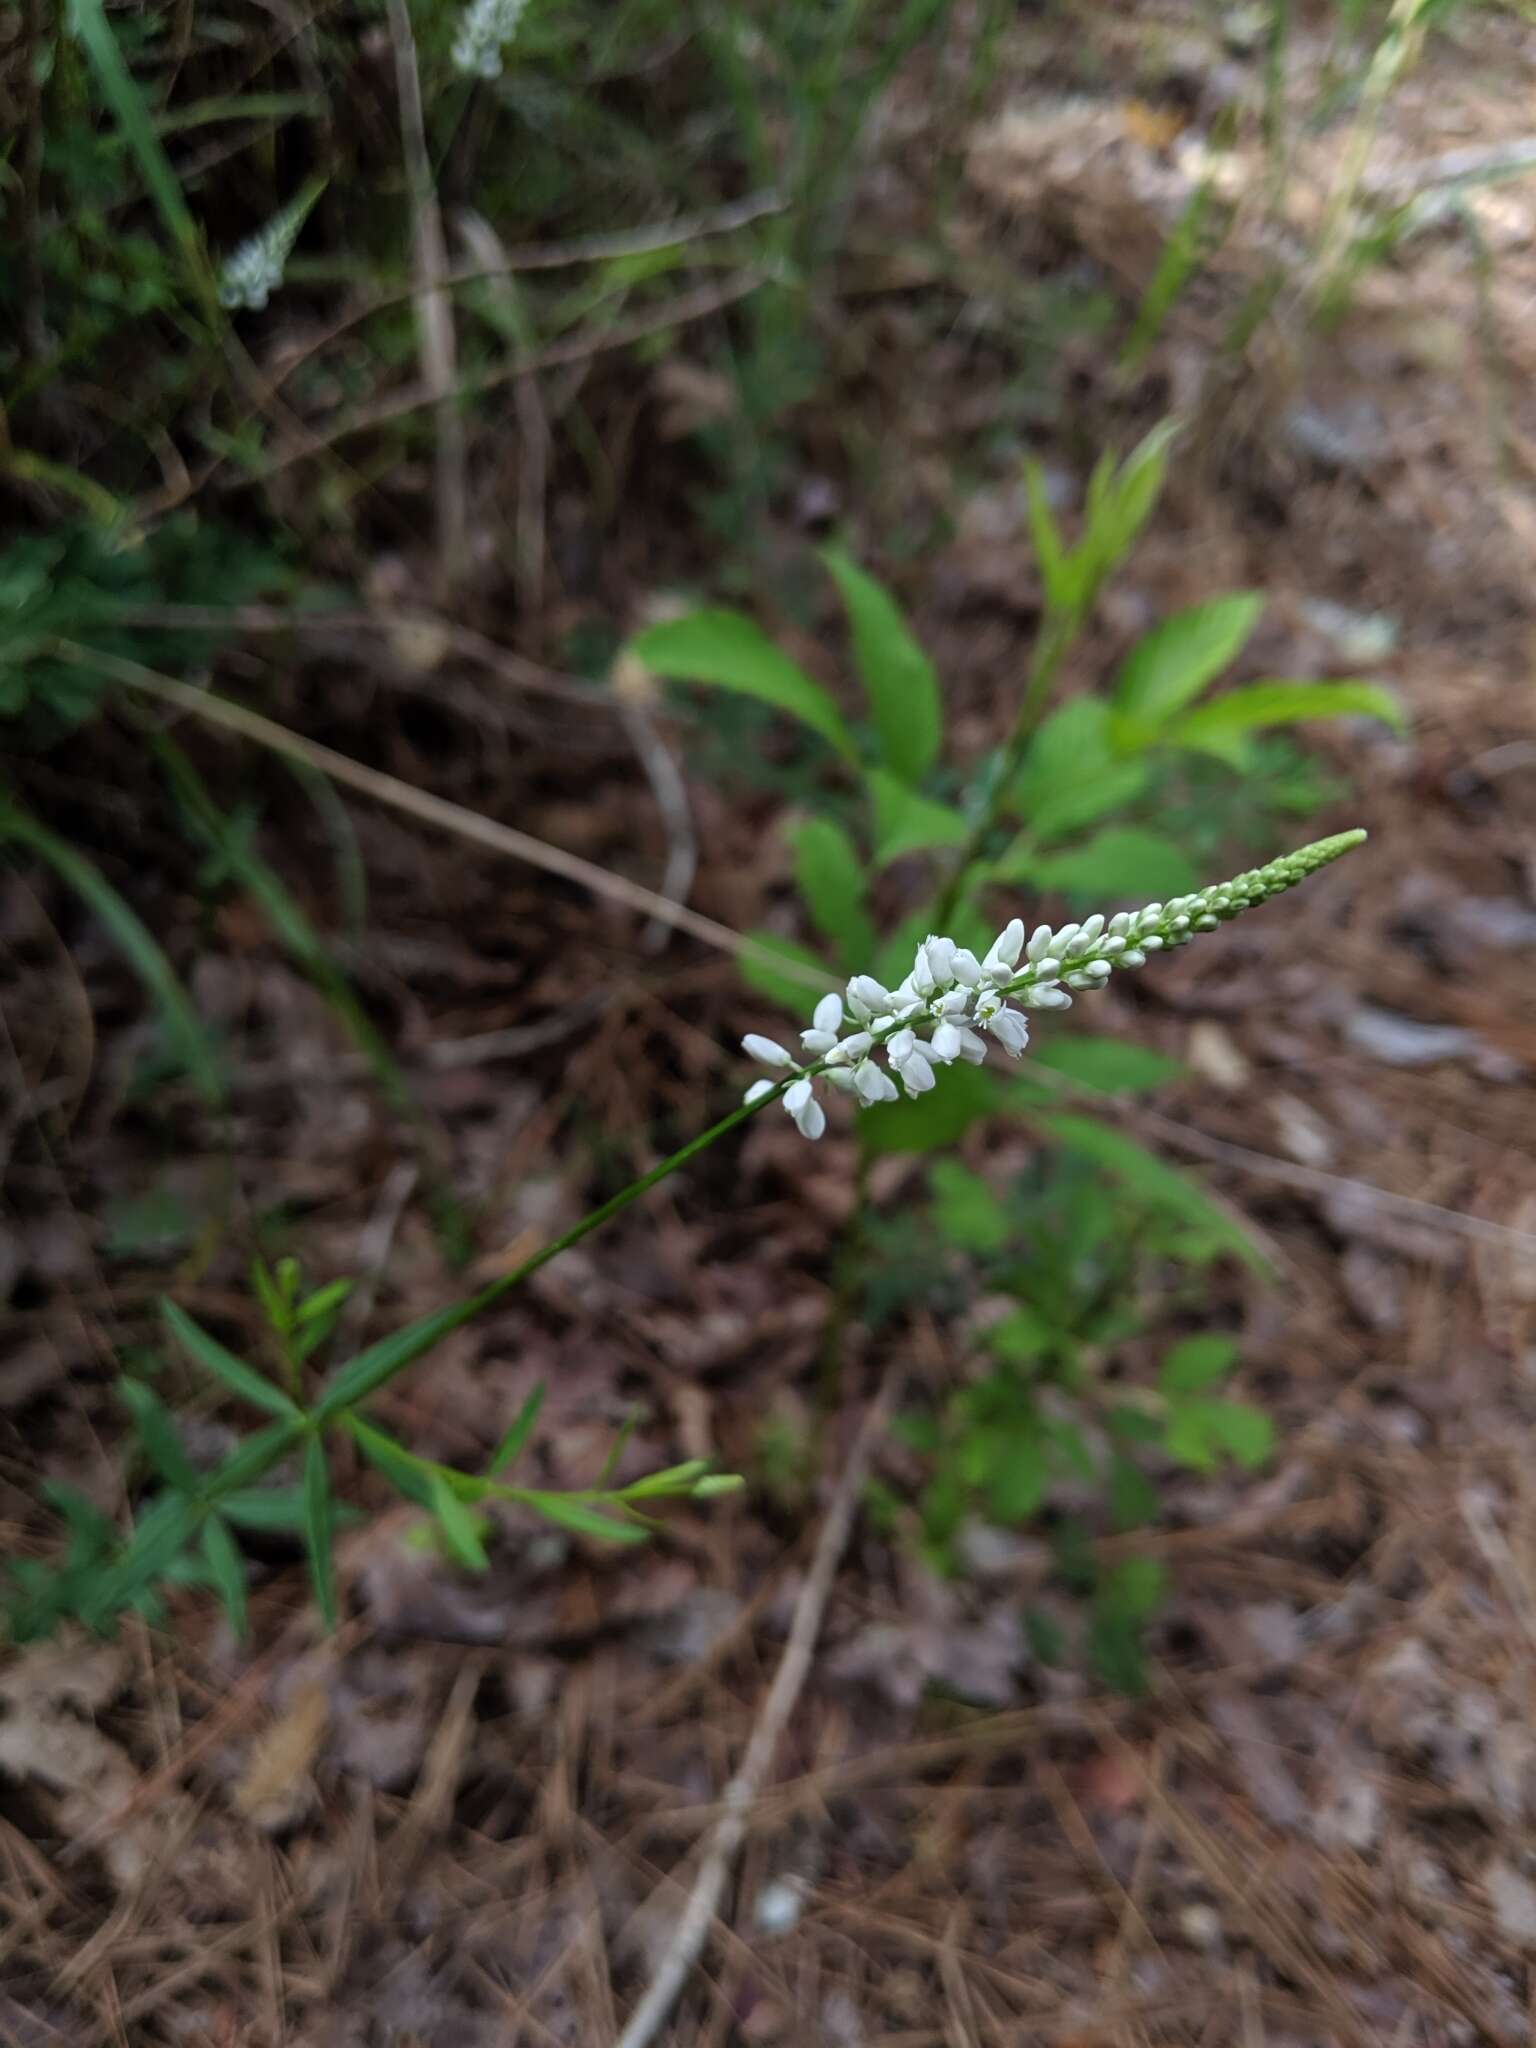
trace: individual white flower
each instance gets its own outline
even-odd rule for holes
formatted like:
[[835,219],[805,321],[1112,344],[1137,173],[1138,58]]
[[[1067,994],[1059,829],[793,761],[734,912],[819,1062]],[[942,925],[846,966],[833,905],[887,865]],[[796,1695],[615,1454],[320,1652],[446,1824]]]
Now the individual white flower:
[[806,1077],[793,1083],[785,1092],[783,1103],[802,1135],[811,1140],[820,1139],[826,1128],[825,1112],[815,1097],[811,1081]]
[[914,1096],[932,1089],[936,1083],[934,1071],[924,1051],[915,1048],[901,1064],[899,1070],[902,1082],[909,1094]]
[[1009,1054],[1015,1058],[1020,1057],[1028,1045],[1029,1035],[1028,1021],[1023,1013],[1004,1005],[984,1021],[984,1028],[994,1036]]
[[825,1056],[829,1067],[845,1066],[857,1062],[874,1044],[872,1034],[867,1031],[860,1031],[837,1043]]
[[894,1000],[890,991],[871,975],[855,975],[848,983],[847,994],[848,1008],[859,1021],[866,1022],[891,1010]]
[[462,74],[491,80],[499,76],[503,69],[505,50],[514,40],[528,0],[471,0],[460,16],[451,53],[454,66]]
[[973,952],[966,948],[956,948],[951,964],[951,971],[955,981],[970,990],[976,989],[982,981],[983,968]]
[[899,1091],[889,1075],[870,1059],[864,1059],[851,1075],[852,1087],[865,1107],[884,1101],[899,1100]]
[[766,1079],[759,1079],[751,1084],[745,1092],[743,1100],[746,1105],[755,1104],[773,1093],[776,1084]]

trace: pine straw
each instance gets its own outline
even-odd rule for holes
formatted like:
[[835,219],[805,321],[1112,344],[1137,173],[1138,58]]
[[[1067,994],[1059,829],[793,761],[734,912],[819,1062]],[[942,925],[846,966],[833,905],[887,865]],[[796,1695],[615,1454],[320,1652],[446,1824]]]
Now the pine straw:
[[[1536,786],[1524,588],[1451,517],[1488,477],[1484,421],[1459,380],[1408,357],[1383,453],[1365,482],[1280,463],[1262,437],[1227,442],[1147,543],[1081,674],[1109,664],[1139,619],[1231,584],[1263,583],[1277,661],[1301,644],[1304,597],[1396,610],[1406,634],[1394,671],[1418,719],[1412,749],[1351,733],[1318,742],[1357,781],[1371,848],[1285,902],[1102,999],[1093,1028],[1134,1034],[1196,1067],[1158,1111],[1249,1156],[1206,1169],[1281,1255],[1277,1291],[1222,1276],[1209,1309],[1242,1333],[1244,1389],[1277,1412],[1283,1456],[1258,1483],[1175,1483],[1156,1550],[1176,1575],[1147,1702],[995,1655],[1045,1568],[1026,1544],[946,1600],[867,1529],[855,1540],[828,1612],[821,1657],[751,1821],[736,1885],[668,2033],[669,2048],[823,2041],[881,2048],[1524,2043],[1536,2022],[1535,1484],[1530,1475],[1536,1287],[1528,1245],[1476,1243],[1363,1196],[1295,1184],[1297,1164],[1536,1233],[1528,959],[1470,931],[1467,905],[1528,896]],[[616,2038],[667,1936],[767,1691],[816,1520],[816,1496],[678,1518],[668,1542],[621,1562],[507,1540],[488,1583],[469,1588],[401,1545],[399,1520],[369,1524],[345,1557],[354,1618],[334,1657],[315,1654],[299,1571],[279,1555],[256,1593],[254,1649],[237,1653],[191,1598],[168,1637],[133,1629],[106,1666],[71,1651],[0,1723],[52,1747],[0,1813],[0,2041],[130,2048],[595,2048]],[[365,986],[458,1144],[464,1184],[487,1203],[486,1264],[574,1199],[550,1147],[571,1126],[645,1133],[735,1082],[726,1045],[760,1015],[718,963],[672,954],[637,970],[631,925],[360,817],[375,896]],[[718,1451],[747,1464],[764,1414],[805,1415],[824,1320],[826,1235],[847,1199],[849,1149],[769,1129],[577,1257],[388,1398],[389,1417],[438,1454],[473,1456],[539,1376],[551,1380],[549,1478],[587,1478],[609,1429],[638,1398],[650,1411],[635,1459]],[[37,1467],[100,1479],[109,1352],[144,1335],[164,1266],[103,1268],[71,1219],[144,1182],[160,1141],[123,1124],[70,1016],[94,1006],[111,1079],[132,1000],[109,960],[79,949],[71,995],[46,925],[68,906],[9,897],[7,1026],[34,1100],[63,1078],[70,1142],[51,1156],[19,1143],[11,1182],[43,1300],[7,1313],[6,1335],[53,1348],[68,1382],[16,1373],[18,1428],[0,1440],[0,1510],[19,1544],[37,1536],[27,1501]],[[316,1269],[346,1270],[394,1158],[365,1081],[342,1073],[326,1017],[236,907],[201,963],[199,997],[248,1060],[285,1061],[290,1078],[241,1115],[241,1168],[257,1198],[295,1204]],[[982,538],[962,520],[918,620],[956,686],[962,731],[981,744],[1016,671],[1030,576],[1022,540]],[[634,778],[494,748],[444,751],[457,797],[613,864],[661,846]],[[746,927],[776,890],[774,802],[699,789],[702,910]],[[901,357],[914,335],[876,308],[861,331],[872,390],[904,366],[907,513],[976,384],[972,360],[936,348],[926,382]],[[612,998],[509,1066],[431,1067],[425,1048],[559,1018],[576,958]],[[1398,1069],[1347,1036],[1361,1003],[1480,1034],[1472,1058]],[[418,777],[424,752],[353,677],[313,671],[337,724],[375,739],[384,769]],[[377,1318],[422,1308],[444,1281],[423,1217],[402,1216]],[[1382,391],[1380,305],[1327,359],[1336,386]],[[233,1261],[178,1278],[194,1308],[237,1321],[245,1310]],[[995,1712],[905,1686],[921,1658],[1007,1701]],[[919,1326],[898,1360],[916,1384],[954,1372],[945,1331]],[[1468,307],[1466,268],[1438,244],[1423,259],[1449,307]],[[799,1892],[794,1926],[764,1932],[757,1904],[781,1880]],[[885,1360],[853,1354],[842,1393],[851,1419]],[[1227,1091],[1209,1063],[1212,1026],[1251,1078]],[[195,1204],[201,1137],[188,1117],[178,1169]],[[142,845],[144,874],[176,873],[171,843]],[[1509,425],[1536,447],[1524,380]],[[652,539],[632,533],[630,568],[655,570]]]

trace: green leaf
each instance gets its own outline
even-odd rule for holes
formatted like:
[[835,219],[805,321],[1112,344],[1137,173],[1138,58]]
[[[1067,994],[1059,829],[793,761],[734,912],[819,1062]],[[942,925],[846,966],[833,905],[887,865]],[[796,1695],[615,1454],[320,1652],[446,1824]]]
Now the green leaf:
[[876,836],[876,860],[883,866],[908,853],[964,844],[970,833],[964,814],[952,806],[918,794],[880,770],[870,770],[866,778],[874,801]]
[[848,833],[830,819],[814,818],[797,825],[792,835],[797,885],[818,931],[834,946],[845,972],[867,971],[876,947],[875,931],[865,906],[865,868]]
[[339,1278],[317,1290],[299,1305],[295,1318],[296,1324],[300,1327],[333,1313],[346,1301],[355,1283],[350,1277]]
[[1241,591],[1175,613],[1149,632],[1132,650],[1119,671],[1113,691],[1115,709],[1133,730],[1145,733],[1161,727],[1235,659],[1253,632],[1264,601],[1258,593]]
[[[1016,856],[1024,879],[1029,879],[1037,849],[1090,824],[1107,813],[1124,807],[1140,794],[1149,776],[1144,762],[1117,758],[1110,740],[1110,714],[1107,706],[1095,698],[1081,697],[1062,705],[1043,722],[1032,739],[1024,762],[1008,793],[1009,808],[1021,820],[1026,840]],[[1000,880],[1014,879],[1014,855],[1005,855],[994,871]]]
[[130,1606],[162,1576],[194,1535],[202,1510],[199,1502],[178,1491],[160,1495],[137,1521],[121,1559],[98,1578],[79,1607],[82,1621],[96,1629]]
[[1020,1432],[1005,1439],[992,1455],[986,1490],[989,1510],[1000,1522],[1013,1523],[1027,1519],[1039,1508],[1049,1484],[1049,1471],[1045,1443],[1037,1432]]
[[85,49],[100,88],[129,147],[133,150],[155,203],[204,301],[210,302],[211,280],[200,234],[187,207],[178,180],[157,135],[153,117],[123,57],[100,0],[69,0],[68,23]]
[[1112,475],[1106,467],[1105,482],[1097,496],[1090,484],[1088,531],[1081,550],[1091,558],[1094,572],[1088,595],[1092,595],[1105,576],[1129,553],[1156,504],[1164,482],[1169,455],[1183,425],[1172,418],[1153,428]]
[[202,1527],[201,1547],[209,1578],[217,1591],[237,1639],[244,1641],[247,1631],[247,1593],[244,1561],[226,1523],[216,1515],[209,1515]]
[[1139,1467],[1117,1451],[1111,1458],[1108,1469],[1108,1494],[1112,1521],[1117,1532],[1122,1533],[1145,1525],[1156,1518],[1160,1505],[1157,1491]]
[[541,1383],[532,1390],[492,1456],[488,1469],[492,1475],[500,1474],[513,1465],[527,1444],[537,1421],[545,1396],[545,1385]]
[[209,1495],[222,1496],[232,1490],[246,1487],[262,1476],[297,1442],[302,1430],[302,1416],[296,1415],[268,1425],[243,1441],[213,1473],[208,1483]]
[[1255,1469],[1267,1462],[1274,1451],[1275,1435],[1273,1422],[1264,1412],[1251,1404],[1229,1401],[1219,1401],[1210,1404],[1214,1412],[1209,1419],[1210,1425],[1225,1448],[1240,1465],[1249,1470]]
[[1165,1598],[1167,1587],[1167,1572],[1157,1559],[1149,1557],[1133,1557],[1122,1560],[1104,1575],[1097,1592],[1097,1602],[1105,1611],[1129,1620],[1144,1621],[1156,1613]]
[[821,551],[821,560],[836,582],[849,615],[856,661],[866,690],[884,762],[891,774],[907,784],[917,783],[936,759],[941,742],[942,708],[934,664],[917,642],[889,594],[839,549],[828,546]]
[[441,1476],[435,1474],[430,1484],[430,1503],[440,1528],[445,1546],[452,1557],[469,1570],[481,1572],[488,1568],[489,1560],[485,1550],[482,1531],[483,1518],[459,1499]]
[[171,1415],[156,1393],[144,1382],[129,1378],[119,1380],[117,1392],[131,1413],[139,1437],[154,1468],[172,1487],[195,1494],[202,1481],[187,1455]]
[[540,1492],[523,1495],[525,1503],[550,1522],[576,1533],[618,1543],[635,1544],[647,1540],[644,1527],[621,1520],[562,1494]]
[[302,1489],[296,1486],[274,1486],[245,1488],[222,1494],[219,1500],[219,1511],[233,1526],[261,1533],[302,1533],[304,1526],[304,1507]]
[[467,1301],[451,1304],[385,1336],[342,1366],[322,1391],[313,1413],[316,1421],[323,1424],[335,1419],[341,1411],[360,1404],[475,1313],[476,1296]]
[[191,1359],[245,1401],[278,1417],[292,1418],[301,1414],[296,1403],[279,1387],[232,1354],[171,1300],[162,1298],[161,1315],[169,1333]]
[[998,1250],[1007,1242],[1010,1233],[1007,1215],[996,1194],[985,1180],[956,1161],[943,1158],[930,1169],[934,1219],[942,1236],[950,1243],[962,1249],[980,1253]]
[[1047,1039],[1041,1046],[1030,1046],[1031,1061],[1088,1088],[1111,1094],[1144,1092],[1159,1087],[1183,1074],[1180,1063],[1154,1050],[1134,1042],[1084,1034]]
[[433,1482],[437,1475],[428,1461],[417,1459],[385,1433],[355,1415],[348,1415],[345,1422],[345,1427],[365,1456],[403,1497],[429,1508],[433,1505]]
[[1159,1373],[1158,1384],[1164,1394],[1185,1394],[1198,1391],[1224,1377],[1231,1371],[1238,1357],[1238,1346],[1231,1338],[1217,1333],[1204,1333],[1183,1340],[1165,1354]]
[[1164,1444],[1169,1456],[1197,1471],[1214,1471],[1224,1451],[1248,1470],[1263,1464],[1273,1451],[1274,1435],[1272,1423],[1262,1411],[1246,1404],[1193,1396],[1178,1399],[1170,1408]]
[[1070,1151],[1107,1169],[1144,1202],[1196,1227],[1257,1270],[1267,1270],[1264,1257],[1240,1225],[1209,1199],[1194,1178],[1166,1163],[1122,1133],[1090,1117],[1064,1112],[1035,1113],[1035,1122]]
[[1164,736],[1177,745],[1211,754],[1240,767],[1245,757],[1242,743],[1248,733],[1314,719],[1353,715],[1375,717],[1399,733],[1406,729],[1405,714],[1396,696],[1383,686],[1363,681],[1310,682],[1270,680],[1235,689],[1185,715]]
[[1000,1092],[994,1079],[982,1068],[958,1064],[947,1071],[938,1087],[918,1097],[876,1107],[860,1115],[859,1133],[866,1148],[873,1156],[951,1148],[971,1124],[997,1106]]
[[333,1548],[333,1511],[329,1472],[323,1438],[317,1430],[305,1437],[302,1487],[303,1493],[304,1531],[315,1598],[323,1627],[334,1632],[338,1617]]
[[1224,1451],[1246,1469],[1254,1469],[1268,1459],[1274,1448],[1274,1430],[1269,1418],[1260,1410],[1247,1404],[1195,1396],[1179,1399],[1170,1409],[1164,1444],[1170,1456],[1198,1471],[1215,1470]]
[[1055,1337],[1051,1326],[1031,1307],[1020,1305],[986,1330],[985,1339],[988,1346],[997,1356],[1012,1364],[1026,1364],[1050,1349]]
[[[766,961],[744,951],[737,955],[737,965],[743,981],[751,988],[786,1010],[803,1014],[809,1010],[815,991],[809,980],[777,971]],[[826,984],[829,988],[836,978],[828,963],[802,944],[760,927],[748,934],[755,946],[825,977]]]
[[10,839],[35,851],[82,900],[102,924],[159,1009],[168,1039],[206,1102],[217,1108],[224,1100],[224,1078],[218,1054],[164,952],[128,903],[89,860],[30,816],[0,798],[0,840]]
[[660,1497],[670,1497],[693,1492],[698,1482],[704,1480],[709,1470],[709,1460],[695,1459],[651,1473],[623,1488],[623,1497],[630,1501]]
[[1038,461],[1029,458],[1023,466],[1029,519],[1034,548],[1048,610],[1066,614],[1075,608],[1079,579],[1075,575],[1049,502],[1043,470]]
[[633,651],[647,667],[663,675],[686,681],[711,684],[756,698],[793,717],[825,739],[848,762],[857,760],[852,737],[830,695],[777,647],[749,617],[731,610],[702,610],[678,620],[661,623],[641,633],[632,644]]
[[1140,828],[1110,826],[1078,846],[1053,853],[1037,853],[1024,858],[1005,859],[996,870],[999,879],[1029,881],[1042,890],[1058,891],[1079,904],[1129,897],[1142,901],[1191,893],[1200,879],[1182,848],[1164,836]]

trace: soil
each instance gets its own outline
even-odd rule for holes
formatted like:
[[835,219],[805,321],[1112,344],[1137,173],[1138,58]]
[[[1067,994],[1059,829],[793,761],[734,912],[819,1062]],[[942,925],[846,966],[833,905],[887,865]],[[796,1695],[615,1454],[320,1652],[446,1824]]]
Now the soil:
[[[842,2048],[1525,2043],[1536,2020],[1536,1509],[1527,1436],[1536,1417],[1536,702],[1532,702],[1536,233],[1530,180],[1485,185],[1375,268],[1325,332],[1300,293],[1349,120],[1304,125],[1275,210],[1258,150],[1226,152],[1234,226],[1133,372],[1115,351],[1222,115],[1263,62],[1160,8],[1097,24],[1081,49],[1050,19],[1013,26],[954,184],[938,203],[926,57],[895,81],[849,214],[849,248],[819,307],[834,379],[789,421],[795,471],[758,540],[769,567],[793,566],[832,519],[894,587],[939,666],[962,752],[978,755],[1004,728],[1039,605],[1015,457],[1021,431],[1070,504],[1102,444],[1125,447],[1174,404],[1194,419],[1162,512],[1100,610],[1067,687],[1090,687],[1152,618],[1225,589],[1264,592],[1251,674],[1372,673],[1401,692],[1411,732],[1320,727],[1305,744],[1341,796],[1296,838],[1362,822],[1369,846],[1255,917],[1097,999],[1092,1025],[1178,1057],[1186,1078],[1113,1115],[1243,1214],[1279,1278],[1220,1268],[1208,1312],[1242,1337],[1240,1389],[1275,1415],[1281,1450],[1263,1476],[1171,1479],[1159,1529],[1134,1541],[1171,1570],[1144,1699],[1028,1655],[1019,1623],[1050,1567],[1033,1535],[977,1543],[969,1576],[946,1582],[861,1520],[705,1955],[658,2038],[676,2048],[823,2042]],[[242,1646],[201,1591],[103,1645],[67,1635],[0,1664],[0,2042],[282,2048],[613,2043],[666,1942],[766,1693],[846,1445],[882,1377],[915,1392],[954,1376],[950,1333],[932,1320],[847,1338],[832,1412],[822,1365],[833,1235],[851,1200],[852,1145],[838,1127],[813,1149],[777,1119],[702,1159],[388,1390],[379,1417],[426,1454],[473,1461],[544,1382],[538,1465],[549,1485],[590,1484],[616,1428],[638,1413],[622,1473],[703,1454],[757,1475],[764,1422],[812,1450],[803,1474],[670,1512],[655,1544],[618,1555],[509,1518],[480,1579],[438,1561],[364,1472],[349,1474],[341,1634],[319,1635],[296,1549],[268,1541]],[[300,1244],[312,1275],[360,1274],[345,1331],[357,1343],[496,1273],[735,1099],[741,1031],[781,1027],[717,950],[381,805],[348,800],[369,901],[341,957],[418,1091],[433,1133],[414,1141],[260,917],[234,892],[210,915],[171,820],[122,791],[115,848],[99,823],[124,739],[101,726],[46,772],[53,817],[83,818],[227,1044],[237,1093],[224,1130],[184,1091],[135,1089],[152,1025],[104,934],[33,870],[2,882],[9,1281],[0,1380],[0,1541],[18,1555],[50,1550],[39,1475],[122,1504],[116,1361],[154,1346],[163,1291],[235,1342],[260,1342],[241,1268],[255,1243]],[[706,710],[635,692],[629,720],[536,687],[574,631],[713,584],[686,408],[722,402],[683,335],[662,370],[621,355],[592,369],[593,417],[631,423],[618,510],[603,539],[576,474],[551,476],[542,610],[476,594],[464,615],[492,650],[420,626],[427,569],[406,550],[378,567],[367,628],[247,633],[217,678],[318,740],[654,888],[691,841],[693,907],[730,927],[793,929],[781,775],[729,779]],[[1525,139],[1536,36],[1514,13],[1458,14],[1393,100],[1370,170],[1384,191],[1448,155]],[[342,929],[327,820],[287,773],[177,726],[211,780],[260,806],[260,843],[324,930]],[[232,1441],[222,1406],[173,1363],[158,1380],[203,1456]],[[1232,318],[1278,248],[1291,282],[1249,350],[1225,367]],[[784,604],[770,622],[837,689],[836,622]],[[1298,10],[1295,109],[1314,104],[1326,29]],[[468,1271],[449,1260],[432,1193],[445,1178],[472,1222]],[[685,767],[686,816],[644,770],[645,735]],[[1050,308],[1080,309],[1039,369]],[[1107,334],[1080,312],[1094,293],[1119,309]]]

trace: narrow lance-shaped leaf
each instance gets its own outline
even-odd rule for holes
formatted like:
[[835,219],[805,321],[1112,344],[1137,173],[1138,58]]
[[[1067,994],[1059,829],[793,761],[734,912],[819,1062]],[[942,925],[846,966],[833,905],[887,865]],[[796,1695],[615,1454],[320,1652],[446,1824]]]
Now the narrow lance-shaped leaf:
[[247,1628],[247,1599],[244,1561],[225,1522],[215,1515],[210,1515],[203,1525],[201,1543],[204,1560],[237,1639],[244,1640]]
[[1347,680],[1316,682],[1271,680],[1237,688],[1189,712],[1166,732],[1174,743],[1229,759],[1241,759],[1243,737],[1254,731],[1286,726],[1312,719],[1352,716],[1373,717],[1400,733],[1406,724],[1403,708],[1391,691],[1375,683]]
[[849,615],[856,661],[865,687],[885,766],[898,779],[915,785],[938,756],[942,733],[942,707],[934,664],[915,639],[890,595],[838,548],[823,548],[821,558],[838,587]]
[[646,1540],[645,1528],[601,1512],[583,1502],[558,1493],[539,1492],[522,1495],[525,1503],[550,1522],[576,1533],[622,1544],[636,1544]]
[[660,674],[687,681],[711,684],[753,697],[793,717],[817,733],[850,763],[857,757],[852,738],[832,698],[746,616],[726,609],[705,610],[646,629],[632,644],[642,663]]
[[161,1315],[172,1338],[197,1363],[239,1397],[273,1415],[285,1418],[296,1417],[300,1411],[295,1403],[283,1390],[242,1361],[203,1329],[175,1303],[165,1298],[161,1303]]
[[475,1572],[485,1571],[489,1562],[481,1534],[479,1516],[457,1497],[445,1480],[435,1476],[430,1489],[431,1505],[448,1551],[460,1564]]

